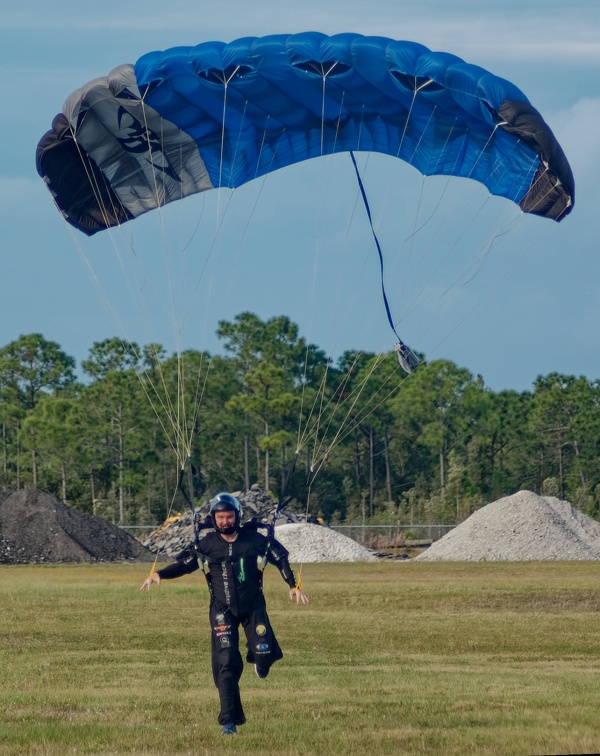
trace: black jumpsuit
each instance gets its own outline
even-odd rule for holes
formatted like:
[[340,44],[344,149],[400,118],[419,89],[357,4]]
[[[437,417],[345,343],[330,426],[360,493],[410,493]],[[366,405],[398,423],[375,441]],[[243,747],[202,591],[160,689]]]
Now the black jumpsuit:
[[221,726],[228,723],[243,724],[245,719],[240,697],[239,682],[243,669],[243,661],[239,649],[239,625],[243,627],[247,641],[247,661],[255,664],[265,674],[274,662],[283,656],[270,624],[262,588],[262,572],[267,562],[277,565],[288,586],[295,587],[296,581],[288,560],[288,551],[277,541],[268,539],[255,530],[241,527],[235,541],[228,542],[213,530],[178,555],[176,562],[158,571],[161,579],[176,578],[202,568],[208,583],[210,594],[210,607],[209,614],[212,631],[212,668],[214,681],[219,692],[221,708],[218,721]]

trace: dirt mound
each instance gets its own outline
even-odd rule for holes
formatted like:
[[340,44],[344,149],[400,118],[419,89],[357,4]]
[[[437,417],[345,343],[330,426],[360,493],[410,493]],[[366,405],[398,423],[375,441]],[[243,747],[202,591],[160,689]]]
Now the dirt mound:
[[26,489],[0,494],[0,563],[7,564],[130,561],[151,562],[154,556],[141,544],[121,529],[100,518],[69,507],[50,495],[37,490]]
[[600,523],[572,507],[569,503],[556,498],[539,496],[529,491],[520,491],[514,495],[502,498],[481,508],[415,559],[421,561],[531,561],[600,560]]

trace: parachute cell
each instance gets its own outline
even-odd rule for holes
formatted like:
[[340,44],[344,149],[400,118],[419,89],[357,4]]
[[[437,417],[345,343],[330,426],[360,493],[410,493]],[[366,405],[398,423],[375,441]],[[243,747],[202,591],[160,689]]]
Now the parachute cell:
[[560,220],[573,209],[574,180],[563,151],[544,120],[516,86],[448,53],[432,52],[420,44],[354,34],[326,35],[311,33],[239,39],[229,44],[214,42],[146,54],[134,65],[123,65],[73,93],[37,147],[37,166],[66,220],[89,236],[182,197],[216,187],[235,188],[266,173],[311,158],[342,152],[375,151],[403,159],[425,175],[441,174],[471,178],[484,184],[490,192],[519,204],[523,211]]

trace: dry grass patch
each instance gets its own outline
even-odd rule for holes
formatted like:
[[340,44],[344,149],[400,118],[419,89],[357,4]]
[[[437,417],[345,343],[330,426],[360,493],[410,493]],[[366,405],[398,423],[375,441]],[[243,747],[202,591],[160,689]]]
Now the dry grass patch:
[[195,575],[170,582],[148,595],[137,592],[146,570],[140,564],[0,567],[0,661],[3,672],[0,706],[0,753],[57,756],[72,753],[107,754],[374,754],[509,754],[598,752],[597,702],[600,691],[600,563],[517,563],[459,564],[383,562],[375,564],[306,565],[303,578],[313,603],[304,609],[289,604],[285,587],[274,570],[267,574],[266,589],[270,612],[286,657],[263,682],[246,670],[241,682],[248,721],[237,738],[221,738],[216,722],[217,698],[210,674],[206,589]]

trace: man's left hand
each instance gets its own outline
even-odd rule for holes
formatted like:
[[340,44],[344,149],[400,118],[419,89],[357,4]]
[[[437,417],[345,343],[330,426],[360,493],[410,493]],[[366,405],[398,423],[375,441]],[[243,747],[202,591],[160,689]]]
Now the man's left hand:
[[289,597],[292,602],[295,598],[297,605],[305,605],[309,604],[309,599],[302,589],[297,587],[295,587],[290,589],[289,593]]

